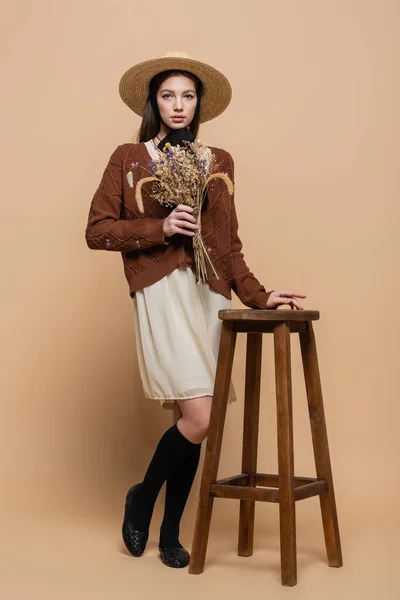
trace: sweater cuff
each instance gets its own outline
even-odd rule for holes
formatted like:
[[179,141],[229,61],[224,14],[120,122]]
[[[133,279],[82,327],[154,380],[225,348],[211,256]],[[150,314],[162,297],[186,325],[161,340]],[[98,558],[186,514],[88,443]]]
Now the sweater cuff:
[[270,290],[272,291],[263,292],[259,292],[252,302],[253,308],[258,309],[262,309],[273,310],[277,308],[277,306],[272,307],[267,309],[267,303],[269,298],[271,294],[274,290]]
[[152,242],[154,239],[154,243],[158,245],[169,245],[169,243],[166,238],[163,229],[163,227],[165,219],[156,219],[154,225],[154,235],[152,239]]
[[[134,236],[138,249],[145,249],[157,245],[170,245],[166,238],[163,229],[164,219],[150,218],[143,221],[132,221],[134,229],[136,230]],[[137,231],[137,223],[141,223],[142,227]]]

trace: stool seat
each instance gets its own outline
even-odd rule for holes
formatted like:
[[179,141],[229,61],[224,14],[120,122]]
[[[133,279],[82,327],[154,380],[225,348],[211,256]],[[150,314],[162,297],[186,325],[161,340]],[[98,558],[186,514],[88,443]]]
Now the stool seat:
[[243,309],[223,309],[218,311],[218,316],[222,321],[232,323],[232,331],[245,333],[246,332],[272,333],[277,323],[285,322],[288,326],[291,333],[303,331],[306,331],[305,323],[319,319],[319,311],[314,310],[269,309],[265,310]]
[[242,320],[251,321],[269,321],[302,322],[319,320],[321,314],[316,310],[303,310],[281,309],[264,309],[260,310],[254,309],[223,309],[218,311],[219,318],[225,321],[238,321]]
[[[278,502],[280,518],[281,580],[283,585],[293,586],[297,584],[295,502],[319,495],[326,548],[329,566],[338,567],[343,565],[335,499],[315,339],[312,322],[320,318],[319,311],[278,309],[266,310],[242,309],[219,310],[222,327],[210,419],[189,568],[189,574],[203,573],[214,498],[240,499],[238,555],[247,557],[253,554],[255,501]],[[242,461],[241,473],[219,480],[217,477],[237,333],[247,333],[245,394],[244,403]],[[257,473],[257,467],[262,343],[263,333],[272,333],[274,337],[278,454],[278,474]],[[317,477],[294,476],[293,421],[290,347],[290,333],[299,334]]]

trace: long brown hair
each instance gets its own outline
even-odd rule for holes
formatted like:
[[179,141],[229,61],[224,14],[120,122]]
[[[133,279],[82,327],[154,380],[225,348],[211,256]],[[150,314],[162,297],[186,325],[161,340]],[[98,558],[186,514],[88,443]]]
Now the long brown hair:
[[196,87],[197,103],[194,116],[188,128],[195,137],[197,136],[200,124],[199,122],[201,99],[203,91],[203,85],[200,79],[195,75],[190,72],[182,70],[167,70],[156,75],[151,79],[149,87],[149,94],[145,106],[141,125],[137,137],[137,142],[145,142],[151,139],[157,135],[160,129],[161,119],[157,102],[157,92],[161,84],[167,79],[172,76],[179,75],[184,75],[192,80]]

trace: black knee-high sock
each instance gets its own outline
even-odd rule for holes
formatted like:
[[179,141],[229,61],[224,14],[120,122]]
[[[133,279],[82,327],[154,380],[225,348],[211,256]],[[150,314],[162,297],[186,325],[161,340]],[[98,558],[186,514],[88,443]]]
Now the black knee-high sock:
[[143,480],[135,489],[128,517],[135,529],[145,532],[148,530],[157,496],[164,482],[171,474],[186,458],[197,446],[185,437],[179,430],[176,423],[166,431],[160,439]]
[[199,463],[201,448],[201,443],[199,443],[186,458],[168,478],[166,484],[165,507],[163,520],[161,525],[159,542],[161,547],[166,548],[177,548],[182,547],[179,541],[179,528],[182,515],[190,492]]

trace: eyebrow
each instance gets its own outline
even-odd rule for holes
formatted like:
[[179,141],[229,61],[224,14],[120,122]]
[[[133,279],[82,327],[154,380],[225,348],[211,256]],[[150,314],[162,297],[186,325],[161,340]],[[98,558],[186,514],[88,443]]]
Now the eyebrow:
[[[162,93],[166,91],[167,91],[171,93],[176,93],[172,90],[166,89],[162,89],[160,93]],[[183,91],[183,93],[192,92],[194,93],[196,91],[192,89],[188,89],[188,90]]]

